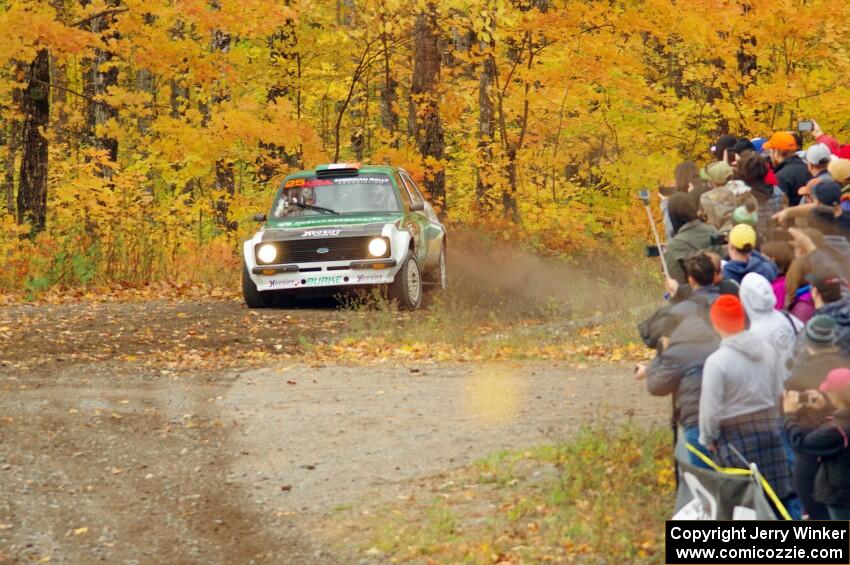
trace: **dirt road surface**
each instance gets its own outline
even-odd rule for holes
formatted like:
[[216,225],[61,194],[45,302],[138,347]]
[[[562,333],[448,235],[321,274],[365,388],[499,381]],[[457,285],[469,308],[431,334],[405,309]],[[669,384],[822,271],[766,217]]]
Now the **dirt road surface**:
[[[0,311],[0,562],[110,563],[338,563],[357,559],[328,551],[320,533],[309,528],[316,518],[342,507],[405,495],[430,476],[470,462],[496,450],[558,440],[585,423],[605,418],[663,422],[668,410],[667,402],[650,399],[631,376],[629,367],[612,365],[579,369],[571,365],[529,362],[475,365],[422,363],[354,366],[322,365],[286,353],[300,336],[330,335],[342,328],[349,313],[326,308],[298,311],[297,321],[286,311],[271,311],[255,316],[234,302],[119,304],[6,307]],[[259,347],[280,354],[248,369],[232,363],[220,368],[209,361]],[[176,369],[170,358],[183,360]]]

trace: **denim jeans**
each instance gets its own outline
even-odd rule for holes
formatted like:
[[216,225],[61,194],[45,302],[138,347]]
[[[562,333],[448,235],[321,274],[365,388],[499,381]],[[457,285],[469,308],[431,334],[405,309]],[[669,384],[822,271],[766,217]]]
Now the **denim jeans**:
[[[680,443],[689,444],[696,448],[710,459],[711,459],[711,455],[707,448],[699,442],[699,426],[688,426],[690,427],[680,428]],[[697,467],[705,469],[711,469],[701,459],[685,447],[688,457],[687,461]]]

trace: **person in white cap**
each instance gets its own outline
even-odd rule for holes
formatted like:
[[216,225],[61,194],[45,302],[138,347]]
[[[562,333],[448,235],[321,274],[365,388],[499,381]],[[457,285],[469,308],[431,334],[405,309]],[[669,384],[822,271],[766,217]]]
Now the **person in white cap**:
[[804,160],[811,175],[812,179],[803,187],[799,189],[798,193],[803,197],[800,203],[808,203],[812,202],[811,194],[814,186],[821,182],[828,180],[832,180],[832,176],[828,170],[828,166],[832,158],[832,154],[828,146],[822,143],[817,143],[812,145],[805,151]]

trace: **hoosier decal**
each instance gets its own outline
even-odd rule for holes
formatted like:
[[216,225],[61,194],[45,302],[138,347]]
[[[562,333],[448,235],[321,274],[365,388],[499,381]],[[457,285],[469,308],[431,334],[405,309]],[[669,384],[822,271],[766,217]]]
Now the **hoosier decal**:
[[338,236],[342,231],[338,229],[320,229],[318,230],[308,230],[302,233],[301,237],[307,237]]

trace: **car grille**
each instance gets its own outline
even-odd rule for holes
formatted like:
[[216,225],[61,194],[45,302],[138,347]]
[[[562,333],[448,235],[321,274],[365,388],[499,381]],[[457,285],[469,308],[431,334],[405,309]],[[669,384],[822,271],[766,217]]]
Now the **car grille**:
[[[368,251],[368,244],[375,236],[358,236],[356,237],[321,239],[306,239],[274,242],[278,247],[279,254],[275,263],[282,264],[356,260],[371,258]],[[328,249],[326,253],[319,253],[318,249]]]

